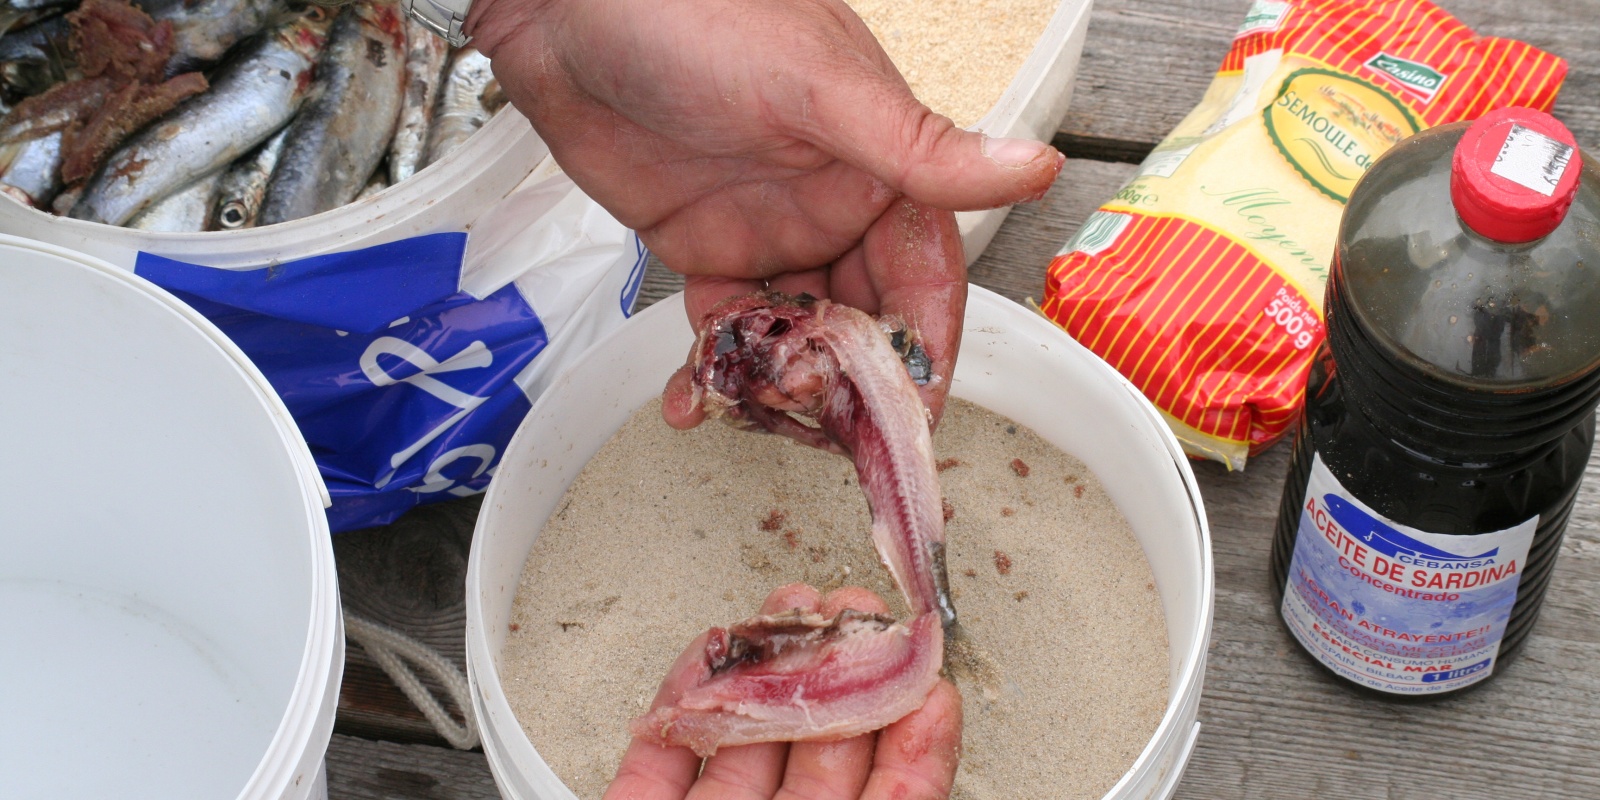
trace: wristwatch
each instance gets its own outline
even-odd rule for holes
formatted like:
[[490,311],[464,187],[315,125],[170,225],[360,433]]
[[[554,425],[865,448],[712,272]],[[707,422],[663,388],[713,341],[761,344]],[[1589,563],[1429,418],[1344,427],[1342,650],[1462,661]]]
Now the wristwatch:
[[437,35],[447,40],[452,47],[461,47],[470,41],[470,37],[463,35],[462,30],[473,0],[402,0],[403,10],[412,18]]

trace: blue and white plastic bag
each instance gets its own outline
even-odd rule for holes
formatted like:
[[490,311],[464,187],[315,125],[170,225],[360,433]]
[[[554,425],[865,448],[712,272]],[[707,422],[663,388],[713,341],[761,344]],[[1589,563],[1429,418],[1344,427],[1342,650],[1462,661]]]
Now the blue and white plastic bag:
[[420,503],[474,494],[485,490],[507,442],[545,385],[568,361],[631,314],[648,255],[636,237],[557,172],[515,193],[476,219],[470,232],[430,233],[361,249],[243,269],[218,269],[140,252],[134,272],[179,296],[217,324],[253,361],[281,395],[309,444],[333,502],[327,513],[334,532],[389,522]]

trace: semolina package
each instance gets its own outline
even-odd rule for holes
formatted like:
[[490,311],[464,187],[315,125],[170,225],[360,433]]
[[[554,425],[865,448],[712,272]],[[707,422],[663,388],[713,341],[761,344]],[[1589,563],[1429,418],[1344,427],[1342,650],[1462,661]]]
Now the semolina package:
[[1352,187],[1374,160],[1403,138],[1427,127],[1476,117],[1513,104],[1549,111],[1566,72],[1563,60],[1517,41],[1480,36],[1427,0],[1256,0],[1201,103],[1160,143],[1121,190],[1089,218],[1048,267],[1043,313],[1125,375],[1159,407],[1190,455],[1220,460],[1235,468],[1290,429],[1300,409],[1307,371],[1324,334],[1321,305],[1340,215]]

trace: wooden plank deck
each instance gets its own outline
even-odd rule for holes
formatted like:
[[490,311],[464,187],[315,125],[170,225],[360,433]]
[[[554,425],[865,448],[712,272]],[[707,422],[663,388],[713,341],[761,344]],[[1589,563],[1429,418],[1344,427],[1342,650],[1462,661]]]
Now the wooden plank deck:
[[[1398,800],[1600,797],[1600,454],[1592,462],[1569,527],[1543,614],[1526,648],[1491,684],[1466,696],[1426,706],[1398,706],[1356,695],[1324,676],[1300,653],[1276,617],[1266,564],[1288,453],[1280,444],[1235,474],[1210,463],[1196,465],[1211,525],[1216,565],[1216,615],[1200,717],[1203,731],[1178,793],[1181,798],[1378,798]],[[1072,157],[1060,181],[1042,201],[1015,209],[971,274],[972,281],[1016,300],[1041,297],[1045,264],[1090,212],[1120,186],[1142,156],[1198,101],[1250,0],[1097,0],[1070,110],[1056,143]],[[482,798],[495,796],[482,754],[450,751],[357,648],[350,647],[336,739],[328,755],[331,798]],[[335,539],[346,605],[438,644],[457,660],[461,651],[461,572],[475,504],[469,499],[413,515],[390,527]],[[1555,111],[1587,149],[1600,145],[1600,4],[1593,0],[1439,0],[1440,4],[1483,34],[1516,37],[1569,59],[1570,74]],[[652,302],[676,290],[681,280],[652,264],[641,302]]]

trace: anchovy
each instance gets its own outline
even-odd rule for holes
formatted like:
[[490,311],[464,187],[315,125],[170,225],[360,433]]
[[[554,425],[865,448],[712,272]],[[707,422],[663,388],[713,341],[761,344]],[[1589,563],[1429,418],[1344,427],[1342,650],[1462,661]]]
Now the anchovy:
[[312,68],[325,40],[330,21],[324,11],[315,8],[274,30],[219,69],[208,92],[189,100],[162,119],[131,137],[88,183],[84,195],[70,213],[74,217],[119,226],[165,195],[227,165],[281,128],[302,103],[312,82]]
[[0,88],[13,95],[28,96],[40,93],[57,83],[66,80],[77,63],[69,44],[71,28],[66,16],[55,16],[29,26],[0,36]]
[[60,190],[59,171],[63,133],[59,130],[44,136],[23,141],[9,141],[0,145],[0,182],[16,191],[7,192],[18,199],[25,198],[30,205],[45,209]]
[[220,61],[233,45],[260,32],[277,17],[288,12],[284,0],[139,0],[136,4],[156,21],[170,20],[172,24],[175,48],[167,67],[168,76],[201,68]]
[[305,217],[344,205],[359,193],[387,150],[399,112],[403,86],[405,45],[401,15],[396,5],[388,2],[364,2],[343,9],[330,31],[327,46],[317,66],[317,93],[291,124],[277,166],[268,186],[257,223],[263,226]]
[[487,122],[493,113],[484,106],[483,95],[493,79],[489,60],[475,48],[464,48],[457,51],[452,59],[435,109],[433,126],[429,132],[425,165],[435,163],[464,142]]
[[227,230],[254,227],[268,180],[277,162],[287,130],[285,127],[251,153],[237,161],[223,172],[218,191],[217,213],[213,228]]
[[152,205],[128,223],[127,227],[149,231],[172,232],[193,232],[205,230],[210,219],[222,174],[220,171],[204,177]]
[[408,19],[406,28],[407,44],[405,86],[402,105],[394,137],[389,147],[388,166],[389,183],[394,184],[405,180],[422,166],[429,129],[432,124],[449,51],[448,44],[416,21]]

